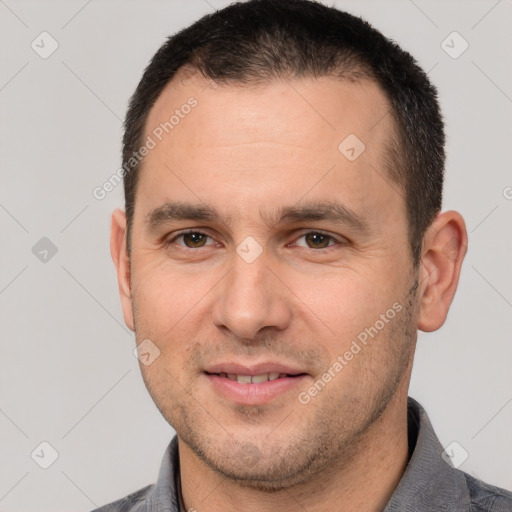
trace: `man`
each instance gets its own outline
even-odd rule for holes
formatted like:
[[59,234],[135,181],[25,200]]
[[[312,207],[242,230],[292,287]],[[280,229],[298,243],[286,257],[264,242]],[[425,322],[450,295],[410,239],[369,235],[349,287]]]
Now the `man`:
[[455,293],[467,243],[464,220],[456,211],[441,212],[445,136],[434,87],[411,57],[362,20],[308,0],[257,0],[233,5],[204,18],[169,39],[151,61],[131,101],[126,118],[123,157],[126,211],[116,210],[112,216],[111,250],[116,267],[125,322],[136,334],[144,381],[159,410],[177,433],[164,457],[157,483],[99,510],[132,511],[415,511],[512,510],[512,494],[479,481],[449,465],[423,408],[407,396],[418,329],[432,332],[442,326]]

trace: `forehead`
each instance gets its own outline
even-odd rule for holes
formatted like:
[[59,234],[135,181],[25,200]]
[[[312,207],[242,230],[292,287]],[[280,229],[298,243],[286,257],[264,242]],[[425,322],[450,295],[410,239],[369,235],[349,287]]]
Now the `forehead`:
[[196,75],[185,77],[178,75],[167,85],[151,110],[145,126],[145,137],[152,137],[156,144],[143,162],[139,188],[151,203],[163,202],[179,189],[195,200],[199,198],[211,204],[217,200],[220,208],[231,207],[232,212],[252,202],[261,211],[263,197],[270,203],[281,200],[296,201],[307,192],[310,199],[323,199],[327,193],[339,192],[349,202],[365,201],[370,191],[383,189],[383,201],[390,188],[389,180],[384,179],[385,148],[394,130],[387,99],[376,83],[366,80],[355,82],[341,81],[333,78],[277,80],[259,85],[243,84],[216,85]]
[[[166,86],[150,111],[145,128],[147,135],[156,127],[169,121],[173,113],[180,115],[179,123],[175,118],[168,143],[180,143],[180,135],[199,145],[213,145],[245,143],[248,138],[255,141],[278,133],[293,142],[295,137],[303,137],[302,144],[324,148],[332,145],[331,139],[335,140],[348,133],[357,133],[368,142],[379,142],[379,137],[390,133],[393,121],[388,114],[389,104],[384,94],[376,83],[368,79],[356,81],[341,80],[330,77],[291,79],[282,79],[256,84],[217,84],[196,74],[178,74]],[[189,110],[186,106],[192,97],[198,102],[191,113],[192,122],[181,122],[186,118],[180,110]]]

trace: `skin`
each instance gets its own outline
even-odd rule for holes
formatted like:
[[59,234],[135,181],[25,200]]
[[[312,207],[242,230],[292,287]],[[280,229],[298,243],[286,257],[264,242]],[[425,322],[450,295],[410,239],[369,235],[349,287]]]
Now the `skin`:
[[[408,461],[407,428],[407,395],[418,329],[433,332],[443,324],[455,292],[467,241],[464,221],[456,211],[441,212],[425,234],[420,265],[415,268],[411,261],[404,199],[399,187],[388,179],[384,165],[384,147],[394,129],[384,94],[372,81],[349,83],[328,78],[281,80],[258,86],[212,85],[196,76],[172,79],[152,109],[146,126],[146,136],[193,95],[199,103],[145,158],[137,190],[132,232],[131,262],[126,247],[126,217],[121,209],[112,215],[111,250],[116,268],[125,323],[136,333],[137,344],[149,338],[161,354],[150,366],[140,365],[144,380],[156,405],[178,434],[183,498],[187,510],[282,511],[382,510],[399,482]],[[262,405],[239,405],[216,393],[203,370],[218,361],[241,361],[252,364],[270,360],[290,363],[308,374],[299,386]],[[403,308],[306,406],[298,401],[298,394],[309,389],[365,329],[371,326],[397,302]],[[325,219],[280,222],[275,213],[282,207],[313,202],[338,201],[364,219],[367,229]],[[217,221],[181,220],[150,226],[147,221],[149,213],[170,200],[213,205],[223,218]],[[355,161],[349,161],[337,148],[348,134],[356,134],[367,148]],[[235,250],[250,235],[264,250],[252,263],[247,263]],[[187,228],[208,236],[182,237],[168,242]],[[316,229],[329,236],[310,238]]]

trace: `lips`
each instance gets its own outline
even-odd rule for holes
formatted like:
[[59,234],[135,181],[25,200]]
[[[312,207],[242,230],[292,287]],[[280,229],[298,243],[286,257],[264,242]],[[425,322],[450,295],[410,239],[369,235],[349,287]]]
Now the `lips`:
[[280,363],[267,362],[255,365],[247,365],[235,363],[221,363],[212,365],[204,372],[214,391],[230,401],[238,404],[251,405],[259,405],[269,402],[286,393],[291,391],[301,384],[309,375],[298,368]]

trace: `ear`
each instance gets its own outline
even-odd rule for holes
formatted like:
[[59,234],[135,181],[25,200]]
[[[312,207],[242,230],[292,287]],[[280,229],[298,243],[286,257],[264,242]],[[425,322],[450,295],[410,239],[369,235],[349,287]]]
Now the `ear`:
[[126,216],[123,210],[117,209],[112,213],[110,246],[111,254],[117,272],[118,284],[124,320],[127,326],[134,332],[133,313],[131,295],[130,258],[127,252],[126,240],[127,236],[126,227]]
[[458,212],[448,211],[438,215],[425,234],[423,242],[420,273],[420,287],[418,327],[421,331],[429,332],[437,330],[444,324],[458,284],[462,264],[467,248],[467,233],[464,220]]

